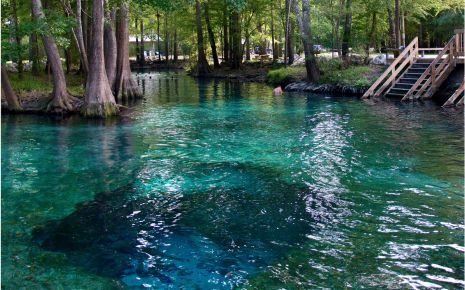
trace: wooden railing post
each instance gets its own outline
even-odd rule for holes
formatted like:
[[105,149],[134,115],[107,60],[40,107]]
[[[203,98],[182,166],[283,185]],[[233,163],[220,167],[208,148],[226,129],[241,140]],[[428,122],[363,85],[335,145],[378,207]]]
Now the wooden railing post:
[[455,38],[455,48],[456,46],[455,53],[455,57],[458,57],[459,55],[459,51],[458,51],[460,48],[459,44],[460,38],[460,34],[458,33],[456,33]]

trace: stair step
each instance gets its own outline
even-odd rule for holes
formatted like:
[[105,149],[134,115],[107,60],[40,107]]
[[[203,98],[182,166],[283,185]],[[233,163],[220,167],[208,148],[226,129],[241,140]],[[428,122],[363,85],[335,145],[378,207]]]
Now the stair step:
[[404,91],[406,92],[410,89],[405,88],[392,87],[391,90],[400,91]]
[[415,68],[417,67],[426,68],[431,64],[429,63],[415,63],[410,67],[415,67]]
[[423,73],[412,73],[408,72],[403,75],[408,78],[418,79],[422,74]]
[[417,72],[422,74],[425,70],[426,72],[426,68],[416,68],[410,67],[408,70],[409,73],[417,73]]
[[430,58],[418,58],[416,61],[416,63],[426,63],[430,64],[434,59]]
[[408,91],[408,89],[401,89],[395,88],[391,88],[391,90],[389,90],[388,94],[398,94],[404,96]]
[[388,93],[384,96],[399,97],[403,97],[406,95],[402,94],[393,93],[390,92]]
[[409,83],[405,84],[406,83],[398,83],[400,82],[396,83],[394,87],[392,88],[397,88],[410,89],[413,85],[413,83]]
[[401,77],[403,78],[399,79],[399,83],[400,82],[413,85],[418,79],[416,78],[411,78]]
[[[399,82],[395,83],[401,85],[408,85],[409,87],[413,86],[416,81],[414,82],[401,82],[405,79],[400,79]],[[416,79],[412,79],[412,81],[414,80]],[[421,82],[424,83],[424,81]]]

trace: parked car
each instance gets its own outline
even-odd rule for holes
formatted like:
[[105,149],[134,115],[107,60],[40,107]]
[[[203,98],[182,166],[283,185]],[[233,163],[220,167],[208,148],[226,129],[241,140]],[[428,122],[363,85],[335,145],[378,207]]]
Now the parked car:
[[318,53],[326,52],[326,49],[321,45],[320,45],[316,44],[318,45],[313,45],[313,50],[315,54],[320,54]]

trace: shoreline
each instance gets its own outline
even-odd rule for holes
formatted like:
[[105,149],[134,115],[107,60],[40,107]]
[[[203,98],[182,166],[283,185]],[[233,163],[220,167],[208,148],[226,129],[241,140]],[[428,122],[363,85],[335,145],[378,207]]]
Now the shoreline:
[[[53,113],[46,110],[50,94],[38,91],[25,91],[17,93],[22,103],[23,110],[19,111],[9,110],[6,101],[2,98],[1,105],[1,112],[4,114],[24,114],[35,115],[66,116],[79,115],[80,111],[78,106],[74,112],[58,113]],[[202,76],[197,76],[182,69],[181,70],[191,77],[199,79],[212,80],[218,80],[236,82],[258,83],[266,85],[270,87],[270,92],[276,86],[267,81],[266,76],[266,72],[270,67],[262,66],[251,70],[244,69],[240,70],[230,70],[222,68]],[[341,85],[328,83],[326,84],[317,84],[304,81],[295,81],[281,86],[284,92],[302,92],[320,94],[329,94],[350,96],[359,98],[367,91],[368,87],[364,87],[352,85]],[[131,100],[120,100],[117,104],[120,109],[119,117],[127,110],[131,108],[126,105],[131,104]],[[72,95],[82,100],[83,96]],[[158,69],[147,69],[147,71],[157,71]],[[137,70],[134,70],[133,73],[141,73]],[[166,71],[166,69],[160,69],[162,71]],[[170,68],[178,71],[179,69]]]
[[354,96],[362,96],[368,89],[368,87],[363,87],[346,85],[328,84],[316,84],[303,81],[299,81],[297,82],[293,82],[285,86],[283,90],[287,92],[308,92],[322,94],[342,94],[346,95],[348,94]]

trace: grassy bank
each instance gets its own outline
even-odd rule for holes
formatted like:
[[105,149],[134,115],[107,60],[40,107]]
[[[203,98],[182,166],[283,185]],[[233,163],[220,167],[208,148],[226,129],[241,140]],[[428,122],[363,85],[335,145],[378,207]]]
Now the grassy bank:
[[[21,79],[18,73],[8,73],[9,78],[12,86],[14,90],[18,95],[21,98],[31,94],[45,96],[52,92],[53,86],[53,77],[46,74],[41,74],[38,76],[34,76],[29,72],[23,72]],[[67,86],[70,93],[75,96],[83,96],[85,90],[83,77],[72,72],[72,73],[66,75]]]
[[[319,63],[321,74],[318,84],[330,84],[344,86],[366,87],[371,85],[381,73],[382,68],[376,66],[362,65],[354,65],[344,68],[341,61],[337,59],[332,60],[320,61]],[[305,66],[301,65],[290,66],[272,70],[269,71],[266,78],[267,82],[275,86],[279,85],[284,86],[292,82],[301,81],[305,81],[306,77],[306,73]]]

